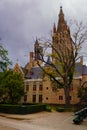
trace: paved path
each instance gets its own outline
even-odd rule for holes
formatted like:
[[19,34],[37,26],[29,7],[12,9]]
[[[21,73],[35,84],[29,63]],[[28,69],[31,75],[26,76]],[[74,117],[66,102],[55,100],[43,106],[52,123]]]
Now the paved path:
[[0,117],[0,124],[4,125],[5,126],[9,126],[17,129],[18,130],[87,130],[87,119],[83,120],[85,121],[79,125],[77,125],[73,124],[72,119],[73,121],[73,113],[62,113],[54,112],[50,113],[46,112],[42,112],[40,113],[25,115],[6,115],[6,114],[2,116],[6,116],[10,118],[15,118],[13,119],[9,119],[5,117]]
[[0,125],[0,130],[18,130],[16,129],[11,127]]

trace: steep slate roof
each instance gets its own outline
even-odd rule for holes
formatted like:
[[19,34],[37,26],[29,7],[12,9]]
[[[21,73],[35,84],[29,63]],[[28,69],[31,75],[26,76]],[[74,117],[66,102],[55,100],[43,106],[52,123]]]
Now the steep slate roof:
[[43,73],[40,67],[32,67],[28,72],[25,77],[25,78],[32,79],[38,79],[43,77]]
[[77,76],[87,75],[87,66],[85,65],[79,64],[81,63],[76,63],[75,68],[75,72],[74,76],[79,77]]
[[[25,78],[30,79],[38,79],[43,78],[43,72],[41,68],[39,67],[33,67],[29,70],[28,71],[26,74]],[[82,74],[87,74],[87,66],[85,65],[79,64],[81,63],[76,63],[75,68],[75,70],[74,77],[78,77],[84,75]],[[46,65],[45,64],[45,66],[46,66]]]
[[82,69],[82,73],[83,75],[87,75],[87,66],[85,65],[83,65]]

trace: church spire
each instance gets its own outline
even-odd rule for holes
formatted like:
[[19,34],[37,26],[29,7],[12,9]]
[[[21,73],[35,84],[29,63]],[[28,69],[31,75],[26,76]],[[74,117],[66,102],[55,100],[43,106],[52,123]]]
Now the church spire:
[[64,14],[62,9],[62,5],[60,8],[59,19],[57,28],[57,32],[63,32],[63,29],[64,31],[67,27],[67,26],[66,22],[64,18]]

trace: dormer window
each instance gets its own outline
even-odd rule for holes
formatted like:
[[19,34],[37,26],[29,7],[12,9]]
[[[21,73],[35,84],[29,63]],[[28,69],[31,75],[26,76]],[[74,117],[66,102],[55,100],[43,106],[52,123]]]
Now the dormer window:
[[30,71],[30,75],[33,75],[34,74],[32,70]]

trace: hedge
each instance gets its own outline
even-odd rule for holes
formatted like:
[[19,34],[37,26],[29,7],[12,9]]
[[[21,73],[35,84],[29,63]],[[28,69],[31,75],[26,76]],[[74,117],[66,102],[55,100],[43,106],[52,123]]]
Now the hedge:
[[12,105],[4,104],[0,104],[0,113],[4,113],[13,114],[27,114],[39,112],[47,110],[46,109],[46,105],[41,104],[39,105]]
[[60,107],[56,107],[56,111],[61,112],[72,112],[73,110],[73,108],[68,108]]

